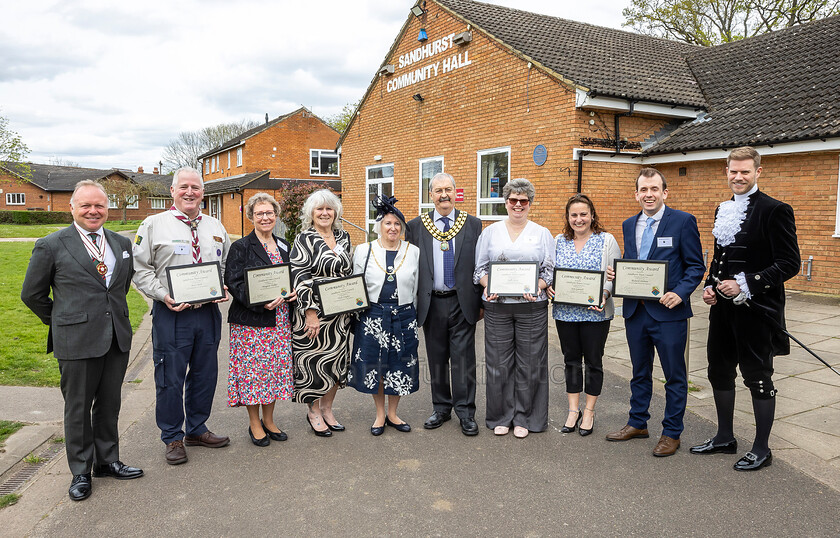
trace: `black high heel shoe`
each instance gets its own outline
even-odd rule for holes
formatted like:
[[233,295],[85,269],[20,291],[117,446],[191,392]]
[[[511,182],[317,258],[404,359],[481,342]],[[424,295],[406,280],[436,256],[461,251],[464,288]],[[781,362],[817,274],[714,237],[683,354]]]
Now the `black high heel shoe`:
[[[591,434],[594,428],[595,418],[595,413],[594,409],[585,409],[591,411],[593,415],[593,420],[592,425],[589,429],[585,429],[581,427],[579,428],[579,432],[580,436],[586,436]],[[581,414],[581,420],[582,418],[582,412]]]
[[[561,433],[569,433],[574,432],[578,425],[581,421],[582,417],[582,413],[579,407],[576,411],[578,415],[576,420],[573,426],[569,427],[565,425],[560,429]],[[575,410],[570,409],[569,412],[575,412]]]
[[324,437],[328,437],[332,436],[332,431],[329,429],[322,431],[317,430],[312,423],[311,419],[310,419],[308,414],[307,413],[306,417],[309,424],[313,432],[318,436]]
[[332,431],[339,432],[345,431],[346,427],[341,424],[337,422],[335,425],[331,424],[326,421],[326,418],[323,418],[324,423],[327,425],[328,429]]
[[270,439],[276,441],[286,441],[288,438],[287,434],[281,430],[278,432],[273,432],[269,430],[266,426],[262,420],[261,424],[264,430]]
[[249,425],[248,430],[249,436],[253,444],[259,447],[264,447],[269,446],[270,442],[270,438],[267,434],[264,438],[256,439]]

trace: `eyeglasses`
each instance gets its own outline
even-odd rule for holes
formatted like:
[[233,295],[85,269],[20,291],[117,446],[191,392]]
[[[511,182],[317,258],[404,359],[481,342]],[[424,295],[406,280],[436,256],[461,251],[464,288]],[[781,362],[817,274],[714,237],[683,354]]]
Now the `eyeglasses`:
[[276,217],[276,216],[275,212],[262,212],[258,213],[254,213],[253,215],[255,219],[272,218]]
[[523,199],[513,198],[508,197],[507,202],[512,206],[520,205],[522,207],[526,207],[530,204],[530,200],[527,198]]

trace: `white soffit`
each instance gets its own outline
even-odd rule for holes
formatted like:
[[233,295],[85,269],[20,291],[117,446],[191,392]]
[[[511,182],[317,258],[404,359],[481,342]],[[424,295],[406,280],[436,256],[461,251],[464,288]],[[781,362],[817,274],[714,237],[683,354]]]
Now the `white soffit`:
[[[642,102],[635,102],[633,108],[634,113],[645,114],[675,118],[694,119],[704,111],[700,108],[673,106]],[[629,111],[629,100],[609,97],[591,97],[585,90],[576,89],[576,107],[583,109],[593,109],[606,110],[620,112],[625,112]]]

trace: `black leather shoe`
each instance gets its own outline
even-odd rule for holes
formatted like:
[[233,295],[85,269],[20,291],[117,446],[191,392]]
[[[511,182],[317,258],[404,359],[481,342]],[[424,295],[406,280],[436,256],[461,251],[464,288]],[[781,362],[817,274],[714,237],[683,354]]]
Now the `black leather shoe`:
[[288,438],[287,434],[281,430],[277,432],[273,432],[268,429],[261,420],[261,424],[264,430],[267,434],[270,439],[274,441],[286,441]]
[[339,423],[333,424],[329,424],[324,417],[324,422],[327,426],[329,430],[336,432],[342,432],[346,430],[345,426]]
[[145,474],[142,469],[131,467],[124,464],[118,460],[117,461],[101,466],[94,468],[93,476],[98,477],[111,477],[122,480],[128,480],[141,477]]
[[587,429],[582,427],[582,413],[581,416],[581,421],[580,423],[581,425],[578,430],[580,436],[587,436],[591,434],[593,432],[595,420],[595,412],[596,411],[592,410],[593,417],[593,421],[591,427]]
[[68,493],[71,500],[77,501],[81,501],[89,497],[92,491],[91,474],[87,473],[88,474],[74,475]]
[[758,458],[753,452],[748,452],[734,464],[734,469],[737,471],[756,471],[764,467],[772,465],[772,453],[768,452],[764,457]]
[[582,413],[580,409],[574,410],[571,409],[568,411],[577,413],[577,419],[571,427],[563,425],[560,431],[562,433],[570,433],[574,432],[581,421],[582,417]]
[[332,431],[329,429],[321,431],[315,429],[315,428],[310,419],[308,413],[306,417],[310,426],[314,433],[318,436],[325,437],[329,437],[332,435]]
[[382,426],[371,426],[370,431],[373,436],[379,436],[383,434],[385,429],[384,425]]
[[398,431],[403,432],[411,432],[411,426],[404,422],[400,424],[393,423],[387,416],[386,418],[385,424],[394,428]]
[[469,436],[473,436],[478,435],[479,431],[478,427],[476,423],[473,418],[460,418],[461,429],[463,434]]
[[703,455],[720,453],[731,454],[735,454],[737,451],[737,440],[732,440],[731,442],[720,444],[714,444],[712,439],[707,439],[703,444],[697,445],[690,448],[690,453],[695,454],[701,454]]
[[249,425],[248,432],[249,436],[253,444],[259,447],[265,447],[270,445],[270,439],[267,433],[264,437],[260,438],[256,438],[253,433]]
[[424,429],[435,429],[441,426],[445,422],[451,420],[451,414],[445,414],[441,412],[435,411],[426,421],[424,424]]

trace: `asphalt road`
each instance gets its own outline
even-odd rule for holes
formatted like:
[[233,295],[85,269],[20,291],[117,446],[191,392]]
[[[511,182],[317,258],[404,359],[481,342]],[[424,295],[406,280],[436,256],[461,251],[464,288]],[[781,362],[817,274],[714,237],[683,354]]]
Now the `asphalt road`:
[[[650,439],[611,443],[603,435],[625,424],[629,398],[628,383],[607,372],[593,435],[559,434],[567,409],[559,349],[551,347],[550,364],[558,379],[551,384],[550,430],[519,440],[512,436],[496,437],[483,426],[484,388],[479,382],[478,405],[479,437],[465,437],[455,419],[430,432],[421,427],[431,408],[427,378],[418,392],[402,399],[399,415],[415,429],[406,435],[389,427],[381,438],[369,435],[374,410],[371,398],[348,388],[339,392],[334,412],[348,430],[323,439],[308,431],[304,405],[280,402],[275,413],[276,421],[291,439],[259,449],[248,441],[246,410],[225,407],[227,342],[223,340],[216,402],[209,426],[215,432],[231,435],[232,445],[222,449],[188,448],[189,463],[178,466],[166,466],[151,403],[122,437],[122,461],[145,468],[146,477],[128,482],[94,478],[94,496],[78,504],[65,499],[47,514],[34,529],[32,536],[150,536],[154,535],[217,536],[278,534],[319,535],[442,535],[591,536],[646,535],[837,536],[840,531],[840,494],[780,461],[757,473],[736,473],[731,466],[741,455],[691,456],[687,447],[714,434],[713,424],[687,413],[683,447],[671,458],[655,458],[650,454],[659,436],[664,399],[654,394]],[[747,439],[739,439],[744,452],[750,447]]]

